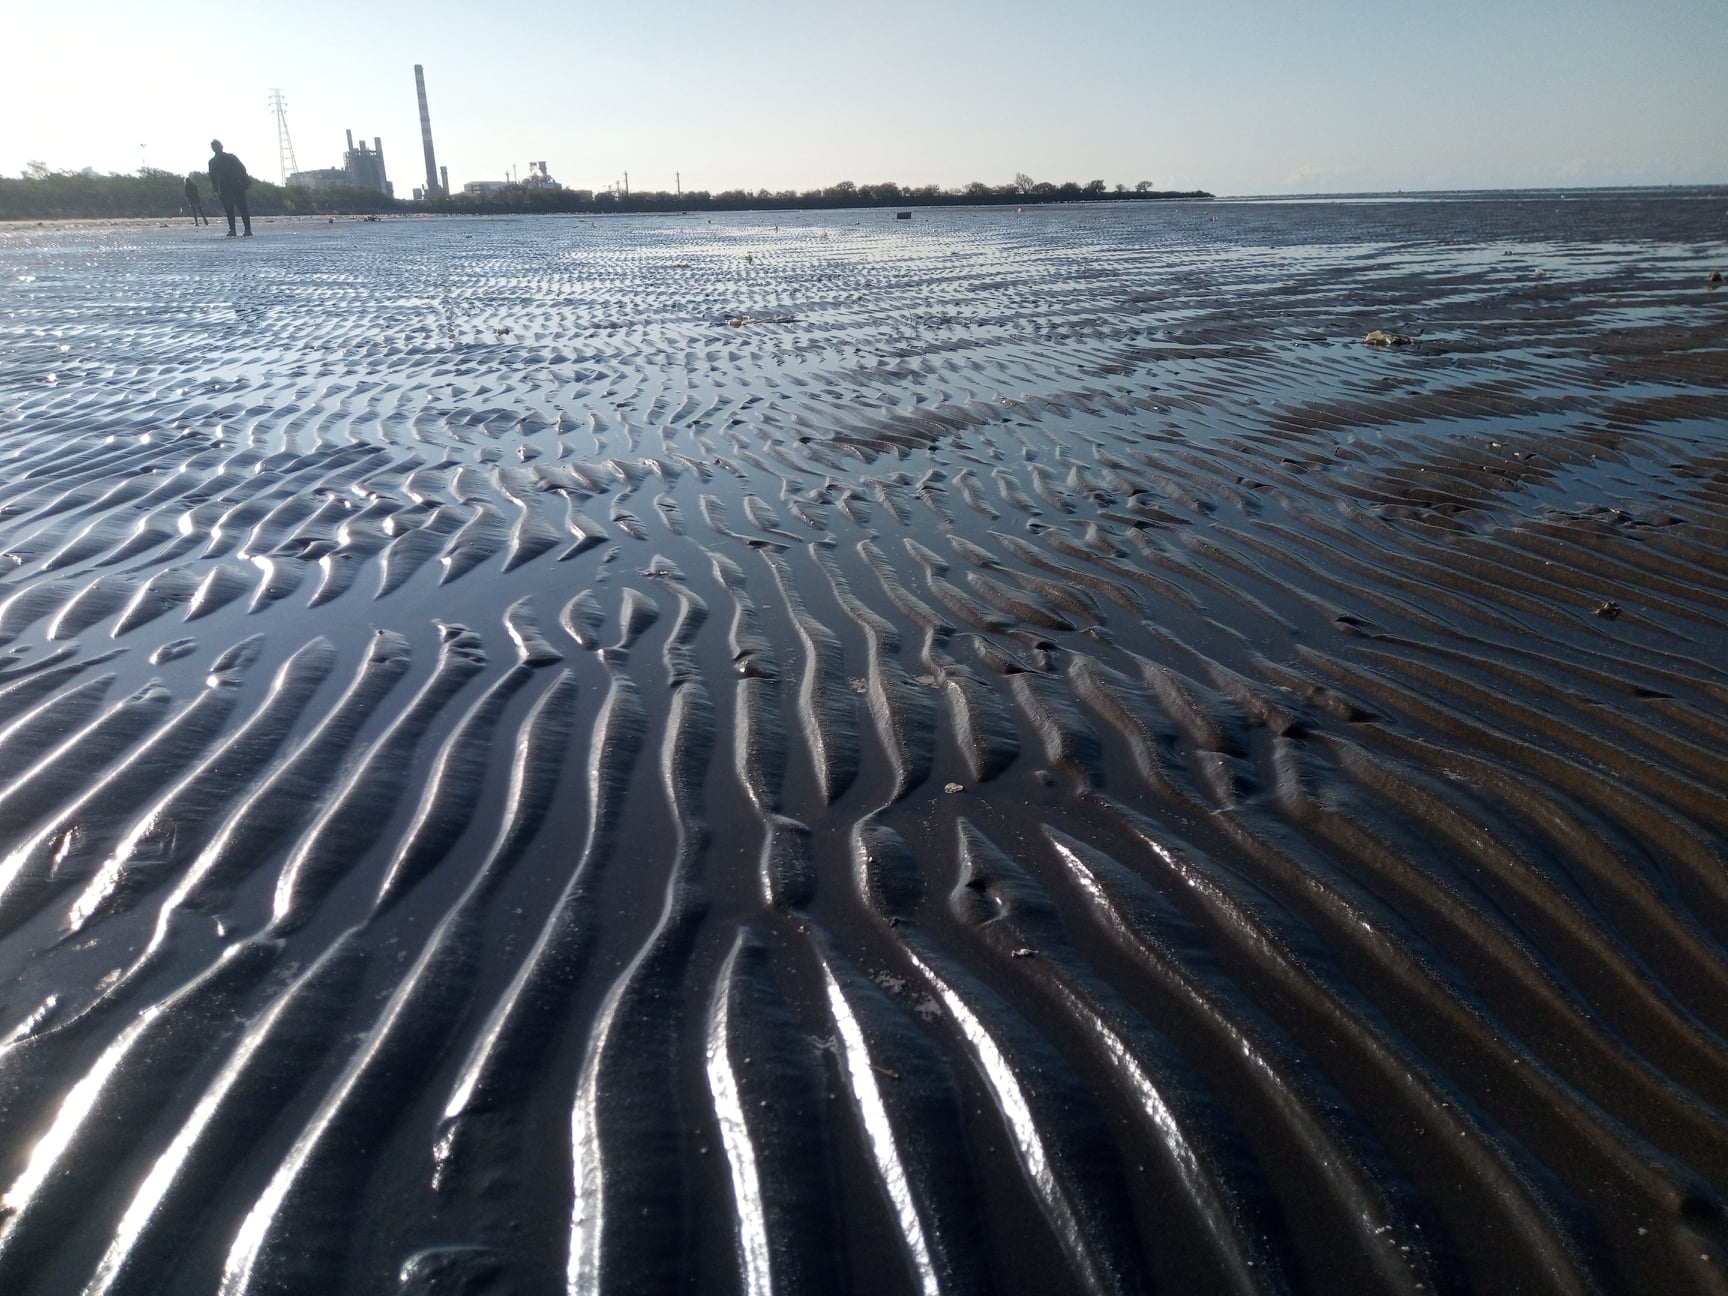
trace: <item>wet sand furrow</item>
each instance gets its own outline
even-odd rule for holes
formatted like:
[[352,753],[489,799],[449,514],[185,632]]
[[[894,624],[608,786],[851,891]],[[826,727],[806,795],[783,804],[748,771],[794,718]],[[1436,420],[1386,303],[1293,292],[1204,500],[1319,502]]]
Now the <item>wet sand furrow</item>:
[[[117,677],[110,672],[66,689],[65,682],[81,672],[82,664],[61,666],[27,675],[0,693],[0,714],[17,715],[0,729],[0,788],[8,787],[34,765],[38,758],[62,741],[68,731],[80,728],[101,707],[102,701]],[[37,696],[44,699],[28,706]]]
[[840,600],[862,623],[867,651],[864,676],[852,685],[863,697],[892,782],[883,799],[887,803],[900,800],[927,780],[933,767],[938,708],[927,683],[933,676],[914,680],[896,657],[901,643],[897,631],[882,628],[887,624],[872,614],[858,615],[865,611],[847,592]]
[[[518,666],[486,691],[440,749],[422,799],[397,851],[383,872],[369,921],[376,921],[446,858],[474,820],[501,712],[515,692],[527,683],[530,673]],[[500,873],[514,865],[543,826],[552,803],[578,690],[569,671],[561,671],[538,699],[522,725],[510,766],[510,780],[502,817],[503,828],[469,881],[477,899],[485,900],[498,884]]]
[[1527,565],[1564,563],[1569,572],[1588,576],[1600,588],[1609,591],[1637,590],[1640,602],[1654,593],[1660,594],[1664,605],[1673,614],[1712,623],[1711,615],[1685,606],[1692,603],[1720,611],[1728,608],[1728,587],[1721,583],[1707,584],[1702,581],[1696,564],[1656,561],[1643,544],[1626,544],[1621,537],[1607,537],[1608,545],[1599,547],[1582,528],[1536,524],[1519,528],[1515,549],[1492,537],[1478,543],[1501,549],[1506,561]]
[[[1290,573],[1280,582],[1335,623],[1392,643],[1431,645],[1458,638],[1499,655],[1566,672],[1597,687],[1649,697],[1657,696],[1657,684],[1681,690],[1719,692],[1722,686],[1671,666],[1631,659],[1639,646],[1621,641],[1611,654],[1600,645],[1524,632],[1515,624],[1492,618],[1487,610],[1460,604],[1446,604],[1448,610],[1466,611],[1496,627],[1494,634],[1464,633],[1458,625],[1432,610],[1425,599],[1409,597],[1416,587],[1390,580],[1366,566],[1349,566],[1361,578],[1300,562],[1301,550],[1294,544],[1275,546],[1249,532],[1237,532],[1232,541]],[[1373,624],[1347,608],[1365,603],[1426,634],[1419,638],[1371,628]],[[1308,543],[1330,557],[1333,551],[1310,535]],[[1310,531],[1327,531],[1325,523],[1307,518]],[[1304,573],[1307,589],[1293,586],[1296,575]],[[1627,683],[1639,677],[1653,682],[1647,686]],[[1330,601],[1315,597],[1324,590],[1334,595]],[[1390,587],[1377,590],[1375,583]]]
[[714,745],[712,705],[700,684],[687,680],[675,684],[661,752],[660,772],[677,841],[659,921],[597,1011],[571,1114],[573,1196],[566,1281],[570,1291],[660,1291],[685,1283],[694,1268],[690,1235],[695,1213],[689,1179],[691,1168],[675,1082],[683,1016],[673,989],[688,958],[706,903],[697,877],[709,837],[701,779]]
[[93,1296],[155,1291],[171,1274],[211,1288],[217,1274],[199,1272],[185,1261],[198,1234],[211,1188],[224,1182],[232,1168],[233,1149],[247,1144],[268,1128],[281,1094],[303,1076],[304,1059],[329,1049],[343,1019],[328,1008],[352,994],[365,957],[352,942],[340,939],[327,947],[317,961],[277,992],[235,1042],[221,1068],[144,1175],[113,1230],[113,1238],[90,1276],[86,1290]]
[[294,752],[230,812],[218,832],[190,865],[171,899],[164,905],[158,926],[159,940],[173,911],[187,905],[208,909],[219,907],[242,873],[260,867],[261,859],[287,845],[302,826],[315,821],[312,814],[329,789],[329,770],[351,749],[381,701],[407,673],[410,664],[405,639],[379,631],[344,694]]
[[[451,626],[431,678],[343,776],[321,813],[301,831],[299,844],[277,873],[269,935],[279,937],[305,923],[322,899],[383,834],[405,792],[410,761],[441,712],[467,684],[484,670],[485,660],[477,634]],[[483,701],[500,706],[510,691],[524,683],[524,671],[505,675]],[[452,743],[465,737],[460,724],[452,734]]]
[[1306,649],[1302,654],[1324,673],[1363,694],[1384,699],[1405,715],[1422,720],[1439,732],[1545,780],[1617,822],[1627,837],[1661,853],[1664,883],[1681,886],[1691,907],[1702,907],[1701,920],[1718,935],[1728,930],[1728,880],[1722,876],[1719,839],[1692,823],[1685,815],[1622,786],[1620,782],[1583,761],[1515,736],[1503,728],[1432,699],[1420,696],[1367,668],[1351,668]]
[[825,1180],[834,1150],[824,1114],[824,1074],[818,1054],[776,988],[769,951],[748,929],[740,928],[718,976],[707,1022],[705,1064],[716,1123],[728,1165],[735,1218],[737,1289],[745,1296],[767,1296],[780,1291],[838,1289],[840,1282],[837,1211],[826,1195],[807,1192],[807,1185]]
[[[1386,925],[1365,924],[1355,905],[1334,888],[1313,885],[1311,873],[1290,878],[1324,908],[1338,910],[1325,921],[1342,951],[1353,945],[1380,944],[1380,952],[1370,959],[1375,980],[1371,993],[1405,1021],[1405,1030],[1433,1056],[1469,1059],[1494,1079],[1479,1081],[1476,1091],[1500,1121],[1514,1120],[1523,1130],[1523,1141],[1552,1166],[1565,1154],[1572,1177],[1569,1187],[1587,1201],[1626,1192],[1650,1203],[1647,1208],[1665,1213],[1697,1210],[1698,1179],[1684,1161],[1664,1155],[1570,1085],[1519,1036],[1429,968],[1408,948],[1397,954],[1398,939]],[[1279,873],[1289,873],[1290,863],[1277,848],[1254,837],[1239,821],[1226,821],[1234,841]],[[1628,1249],[1642,1246],[1623,1235],[1613,1241]]]
[[[192,765],[179,779],[124,826],[123,834],[66,913],[65,927],[75,933],[97,918],[130,905],[141,889],[169,878],[178,862],[190,863],[220,828],[222,809],[242,792],[287,740],[291,726],[335,664],[336,652],[322,637],[299,648],[274,675],[264,701],[204,760]],[[258,643],[252,639],[223,655],[241,662]],[[212,678],[222,680],[227,671],[212,668]]]
[[[1145,1132],[1148,1153],[1165,1161],[1163,1172],[1177,1184],[1171,1195],[1193,1213],[1188,1223],[1208,1237],[1203,1272],[1220,1291],[1257,1292],[1286,1290],[1279,1269],[1265,1249],[1251,1242],[1241,1206],[1215,1171],[1222,1159],[1198,1146],[1193,1108],[1201,1105],[1160,1062],[1168,1047],[1067,949],[1051,901],[1008,854],[963,819],[959,823],[959,878],[948,899],[950,911],[1005,964],[1021,964],[1043,994],[1060,1005],[1063,1017],[1073,1020],[1111,1075]],[[1068,1208],[1045,1188],[1050,1215],[1066,1214]],[[1081,1277],[1090,1266],[1083,1256],[1074,1258]]]
[[1565,700],[1570,706],[1533,707],[1520,699],[1542,690],[1534,688],[1515,696],[1512,692],[1474,681],[1461,670],[1437,668],[1412,657],[1363,648],[1354,655],[1365,665],[1426,687],[1430,700],[1444,701],[1447,694],[1465,712],[1495,716],[1499,723],[1546,742],[1550,751],[1571,753],[1659,802],[1667,801],[1671,810],[1721,831],[1728,827],[1728,806],[1711,794],[1710,786],[1674,764],[1704,766],[1705,780],[1720,782],[1721,760],[1695,747],[1688,751],[1625,716],[1616,717],[1621,736],[1649,740],[1637,746],[1660,749],[1666,759],[1659,763],[1626,742],[1599,736],[1602,724],[1592,713],[1596,709],[1579,703],[1575,696]]
[[[1676,912],[1659,889],[1642,876],[1625,846],[1606,837],[1581,808],[1568,803],[1562,795],[1533,788],[1526,779],[1472,754],[1381,729],[1372,733],[1375,741],[1445,776],[1468,779],[1558,847],[1563,867],[1556,869],[1551,882],[1563,892],[1579,890],[1594,909],[1597,924],[1626,933],[1635,944],[1635,954],[1671,994],[1719,1034],[1728,1018],[1718,1008],[1718,995],[1724,981],[1719,944],[1702,932],[1688,914]],[[1557,905],[1544,922],[1553,922],[1567,910]]]
[[[0,933],[9,930],[63,891],[87,879],[116,840],[126,819],[178,769],[190,764],[215,741],[238,700],[234,682],[213,674],[207,687],[145,739],[114,769],[95,778],[90,787],[29,835],[0,860]],[[81,754],[84,777],[88,779],[97,766]]]
[[238,946],[175,994],[143,1011],[108,1047],[73,1088],[6,1195],[9,1211],[0,1228],[0,1272],[23,1277],[33,1268],[46,1267],[57,1234],[78,1219],[82,1203],[99,1187],[103,1161],[123,1154],[148,1131],[157,1108],[172,1099],[188,1065],[213,1031],[221,1031],[273,963],[274,951],[264,943]]
[[[1427,1245],[1392,1244],[1386,1235],[1411,1238],[1415,1233],[1398,1185],[1379,1178],[1388,1172],[1364,1147],[1365,1137],[1344,1115],[1339,1101],[1301,1060],[1300,1046],[1236,985],[1209,984],[1203,969],[1192,968],[1173,937],[1181,926],[1143,880],[1112,857],[1048,827],[1045,834],[1072,882],[1086,898],[1088,915],[1147,974],[1234,1057],[1239,1058],[1256,1101],[1275,1114],[1306,1163],[1313,1165],[1333,1228],[1346,1237],[1377,1284],[1392,1290],[1420,1290],[1431,1279],[1437,1259]],[[1232,1217],[1216,1208],[1202,1227],[1224,1233]],[[1358,1027],[1343,1034],[1353,1044],[1372,1044],[1372,1035],[1346,1019],[1339,1024]],[[1444,1113],[1444,1102],[1418,1090],[1415,1096],[1430,1112]],[[1250,1248],[1225,1232],[1225,1239],[1239,1252]],[[1314,1006],[1326,1007],[1326,1001],[1316,996]]]
[[[1638,1104],[1669,1101],[1660,1092],[1672,1075],[1686,1075],[1690,1084],[1720,1107],[1723,1103],[1722,1040],[1690,1016],[1664,986],[1651,984],[1648,972],[1601,921],[1504,844],[1489,837],[1466,807],[1450,804],[1439,789],[1419,783],[1411,774],[1351,743],[1333,737],[1327,744],[1346,771],[1421,827],[1448,838],[1461,859],[1476,865],[1471,886],[1418,874],[1396,861],[1392,850],[1372,846],[1374,831],[1368,824],[1339,824],[1354,839],[1349,851],[1371,864],[1376,875],[1410,893],[1430,892],[1426,904],[1436,911],[1455,910],[1454,926],[1475,931],[1471,939],[1481,950],[1469,962],[1524,958],[1534,965],[1528,974],[1508,967],[1498,983],[1542,995],[1551,1011],[1564,1015],[1584,1011],[1569,1000],[1556,973],[1535,969],[1535,950],[1559,966],[1574,986],[1600,985],[1591,994],[1591,1010],[1603,1019],[1616,1018],[1615,1030],[1642,1038],[1635,1054],[1581,1017],[1567,1028],[1578,1040],[1568,1050],[1572,1055],[1612,1045],[1613,1054],[1590,1065],[1604,1076],[1648,1057],[1652,1063]],[[1525,949],[1526,937],[1506,928],[1499,909],[1511,909],[1536,950]],[[1308,822],[1333,813],[1310,801],[1296,813]],[[1494,907],[1475,897],[1477,890],[1493,896]],[[1668,1055],[1661,1072],[1653,1067],[1662,1054]]]
[[[192,913],[214,917],[227,905],[244,879],[257,871],[310,820],[327,770],[353,743],[368,714],[406,672],[408,664],[401,637],[377,633],[366,660],[340,700],[296,750],[239,800],[183,871],[168,898],[159,907],[153,931],[119,972],[89,993],[68,1025],[80,1025],[90,1013],[110,1008],[165,962],[176,962],[186,954],[174,937],[187,935]],[[106,863],[92,884],[96,894],[81,899],[76,910],[88,912],[87,901],[106,902],[117,879]],[[220,942],[225,933],[219,919],[201,940]],[[208,781],[198,792],[207,795],[212,788]]]
[[438,1180],[456,1177],[452,1170],[481,1155],[479,1149],[502,1135],[480,1130],[486,1124],[515,1128],[520,1118],[511,1111],[510,1096],[520,1095],[553,1042],[555,1012],[568,1000],[591,952],[596,924],[592,896],[596,874],[613,855],[621,823],[623,795],[645,738],[646,721],[637,688],[615,664],[610,664],[608,692],[595,719],[585,778],[588,800],[585,839],[533,941],[504,990],[497,994],[449,1089],[442,1112],[435,1154]]
[[[1109,1160],[1096,1114],[1087,1112],[1077,1091],[1064,1092],[1064,1069],[1054,1065],[1052,1052],[981,987],[964,984],[957,968],[947,968],[933,950],[917,948],[909,937],[908,959],[950,1016],[996,1106],[1020,1167],[1049,1229],[1067,1261],[1076,1290],[1092,1294],[1133,1291],[1143,1284],[1119,1180],[1120,1168]],[[1061,1121],[1049,1119],[1049,1111],[1063,1111]]]
[[1273,926],[1222,869],[1160,839],[1132,815],[1128,824],[1155,861],[1200,905],[1200,916],[1216,939],[1238,947],[1292,1002],[1275,1008],[1290,1030],[1311,1039],[1305,1015],[1378,1073],[1381,1099],[1412,1106],[1427,1124],[1449,1131],[1448,1152],[1469,1167],[1469,1181],[1497,1185],[1497,1203],[1509,1217],[1492,1223],[1502,1255],[1509,1242],[1520,1253],[1521,1266],[1554,1289],[1584,1292],[1595,1288],[1582,1261],[1582,1239],[1569,1236],[1557,1213],[1530,1186],[1516,1148],[1503,1145],[1455,1096],[1455,1082],[1426,1065],[1413,1065],[1408,1045],[1394,1031],[1350,1005],[1355,997],[1333,985]]
[[419,1092],[419,1078],[449,1045],[445,1024],[459,1014],[472,989],[476,942],[466,906],[449,913],[357,1042],[347,1036],[332,1051],[336,1058],[348,1057],[244,1216],[224,1260],[218,1290],[224,1296],[292,1288],[333,1267],[350,1270],[357,1210],[365,1188],[365,1175],[356,1175],[348,1160],[354,1148],[377,1149],[404,1113],[407,1099]]
[[889,1214],[899,1250],[896,1278],[922,1296],[990,1291],[991,1274],[965,1258],[977,1254],[979,1222],[965,1205],[970,1195],[963,1172],[958,1134],[958,1092],[905,1014],[837,952],[819,949],[838,1078],[881,1199],[877,1208]]
[[784,557],[765,549],[760,556],[767,565],[801,642],[803,659],[795,702],[821,794],[830,805],[850,787],[859,773],[860,743],[852,694],[845,674],[841,640],[808,612]]
[[[86,724],[73,731],[0,790],[0,838],[14,840],[66,803],[94,774],[98,775],[121,757],[167,714],[173,697],[161,683],[153,680],[141,689],[117,701]],[[13,866],[22,867],[22,857],[10,856]]]
[[[1570,612],[1536,600],[1502,599],[1497,585],[1453,579],[1440,561],[1386,556],[1386,563],[1410,570],[1407,576],[1344,552],[1309,535],[1307,545],[1320,551],[1334,564],[1359,578],[1361,597],[1376,597],[1375,584],[1381,587],[1379,598],[1400,600],[1399,606],[1439,606],[1492,630],[1497,637],[1510,642],[1532,644],[1545,651],[1563,650],[1569,638],[1561,632],[1576,629],[1590,613],[1584,600],[1575,597]],[[1667,648],[1651,647],[1621,639],[1616,650],[1635,661],[1693,677],[1700,662]],[[1268,530],[1294,544],[1299,542],[1279,527]]]

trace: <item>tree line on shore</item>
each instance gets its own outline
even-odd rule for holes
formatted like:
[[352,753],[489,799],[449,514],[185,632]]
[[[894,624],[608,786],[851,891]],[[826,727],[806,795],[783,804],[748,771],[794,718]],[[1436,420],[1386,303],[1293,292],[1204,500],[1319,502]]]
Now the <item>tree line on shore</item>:
[[[514,183],[481,195],[458,193],[422,201],[397,200],[371,190],[347,188],[313,189],[280,186],[255,178],[248,195],[253,216],[436,212],[445,214],[657,212],[822,209],[895,206],[1022,205],[1047,203],[1211,198],[1207,192],[1158,190],[1147,180],[1134,185],[1036,181],[1022,173],[1011,183],[992,186],[977,181],[960,188],[904,187],[892,182],[859,185],[847,180],[816,190],[643,192],[531,187]],[[182,174],[147,167],[136,174],[97,175],[86,172],[53,171],[34,163],[20,178],[0,177],[0,219],[170,218],[187,214]],[[202,172],[194,172],[207,209],[218,207]]]
[[668,192],[531,188],[512,184],[484,195],[454,194],[419,204],[415,208],[469,214],[504,211],[523,212],[570,212],[825,209],[897,206],[1025,205],[1038,203],[1212,198],[1208,192],[1157,190],[1149,180],[1130,186],[1095,180],[1088,183],[1036,181],[1021,173],[1012,183],[993,186],[977,181],[956,189],[937,186],[903,187],[891,181],[861,185],[847,180],[817,190],[744,190]]
[[[146,167],[136,174],[99,175],[80,172],[51,171],[35,163],[21,178],[0,177],[0,219],[23,220],[122,218],[170,218],[189,214],[184,194],[185,174]],[[310,190],[273,185],[255,177],[247,199],[253,216],[382,213],[411,207],[374,191],[355,189]],[[219,217],[222,211],[203,170],[193,172],[206,213]]]

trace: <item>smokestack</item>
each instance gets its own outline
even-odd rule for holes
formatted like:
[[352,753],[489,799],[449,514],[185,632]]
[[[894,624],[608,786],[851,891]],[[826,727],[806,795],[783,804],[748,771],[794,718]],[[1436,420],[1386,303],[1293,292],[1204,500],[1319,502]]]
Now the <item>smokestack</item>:
[[440,192],[439,173],[435,158],[423,70],[422,65],[415,65],[415,70],[426,171],[427,197],[435,197]]
[[349,129],[346,131],[347,149],[350,154],[354,151],[354,145],[352,131],[353,130]]
[[447,167],[440,167],[440,192],[448,196],[449,190],[449,185]]

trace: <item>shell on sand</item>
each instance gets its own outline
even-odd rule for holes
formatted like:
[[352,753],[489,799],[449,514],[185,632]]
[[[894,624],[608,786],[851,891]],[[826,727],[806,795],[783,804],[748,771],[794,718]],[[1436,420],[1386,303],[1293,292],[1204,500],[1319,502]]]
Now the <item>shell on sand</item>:
[[[0,1288],[6,1292],[1191,1292],[1694,1291],[1720,1283],[1728,1161],[1728,513],[1728,368],[1707,203],[1680,195],[1348,204],[1113,204],[1070,210],[750,217],[270,224],[236,247],[176,228],[86,225],[0,232]],[[1385,318],[1410,321],[1423,346],[1368,353]]]

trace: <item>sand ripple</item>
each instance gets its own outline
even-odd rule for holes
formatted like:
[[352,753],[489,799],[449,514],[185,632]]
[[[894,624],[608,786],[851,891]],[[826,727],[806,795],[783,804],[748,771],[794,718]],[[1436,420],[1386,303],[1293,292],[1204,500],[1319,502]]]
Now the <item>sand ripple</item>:
[[[0,1275],[5,1292],[743,1291],[1666,1292],[1722,1289],[1728,1149],[1728,374],[1718,197],[920,213],[273,226],[242,248],[154,227],[0,230]],[[1377,327],[1417,339],[1385,351],[1361,343]]]

